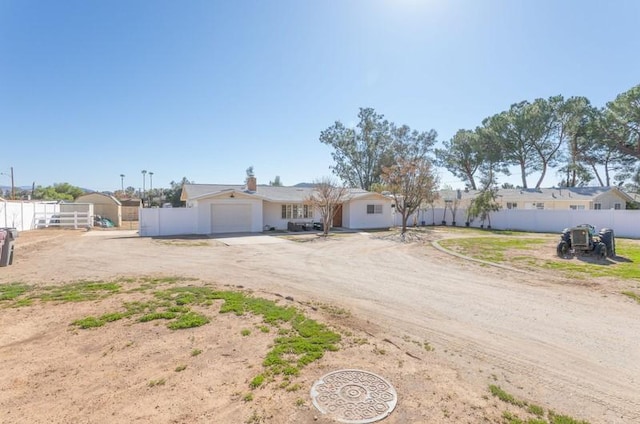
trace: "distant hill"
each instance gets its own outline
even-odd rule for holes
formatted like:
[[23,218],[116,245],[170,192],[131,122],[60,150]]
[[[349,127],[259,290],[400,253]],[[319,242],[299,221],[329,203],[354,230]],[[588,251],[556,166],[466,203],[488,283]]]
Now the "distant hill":
[[307,188],[312,188],[316,185],[313,183],[309,183],[303,182],[295,185],[292,187]]

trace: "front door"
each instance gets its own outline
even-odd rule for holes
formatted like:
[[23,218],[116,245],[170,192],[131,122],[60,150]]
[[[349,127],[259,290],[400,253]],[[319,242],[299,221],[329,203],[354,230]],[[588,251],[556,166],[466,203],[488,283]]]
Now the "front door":
[[342,204],[341,204],[337,206],[336,207],[334,213],[333,220],[333,224],[332,222],[333,227],[342,227]]

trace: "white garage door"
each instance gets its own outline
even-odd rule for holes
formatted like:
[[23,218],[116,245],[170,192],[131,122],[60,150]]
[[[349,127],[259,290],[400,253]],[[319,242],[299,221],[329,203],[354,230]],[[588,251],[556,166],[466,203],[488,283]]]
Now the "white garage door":
[[251,204],[211,204],[212,233],[246,232],[251,232]]

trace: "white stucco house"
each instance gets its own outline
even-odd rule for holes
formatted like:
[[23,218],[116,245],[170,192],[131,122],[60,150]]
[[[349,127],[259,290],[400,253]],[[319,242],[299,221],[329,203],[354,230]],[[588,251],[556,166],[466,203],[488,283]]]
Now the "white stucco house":
[[[310,223],[322,221],[318,211],[314,209],[309,200],[314,188],[306,187],[279,187],[257,184],[255,177],[249,177],[246,185],[195,184],[185,184],[182,188],[181,200],[185,202],[187,208],[196,209],[197,222],[195,231],[200,234],[243,232],[261,232],[266,229],[287,230],[289,222],[302,223]],[[358,189],[349,189],[346,198],[337,209],[333,219],[333,227],[357,229],[390,228],[393,224],[393,200],[380,194]]]

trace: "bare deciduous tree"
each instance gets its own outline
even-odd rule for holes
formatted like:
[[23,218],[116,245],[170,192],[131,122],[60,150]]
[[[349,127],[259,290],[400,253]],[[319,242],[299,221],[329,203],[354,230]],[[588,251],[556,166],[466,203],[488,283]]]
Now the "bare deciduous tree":
[[423,203],[428,204],[436,195],[435,189],[437,185],[437,179],[434,174],[432,165],[430,161],[424,158],[420,158],[409,160],[399,157],[395,165],[383,168],[382,179],[392,193],[396,206],[396,211],[402,215],[402,234],[404,235],[406,231],[408,217],[414,213]]
[[333,218],[338,206],[344,201],[349,191],[345,187],[337,185],[334,181],[327,177],[314,181],[314,189],[308,200],[313,206],[320,213],[323,226],[323,236],[327,236],[330,228],[332,224]]

